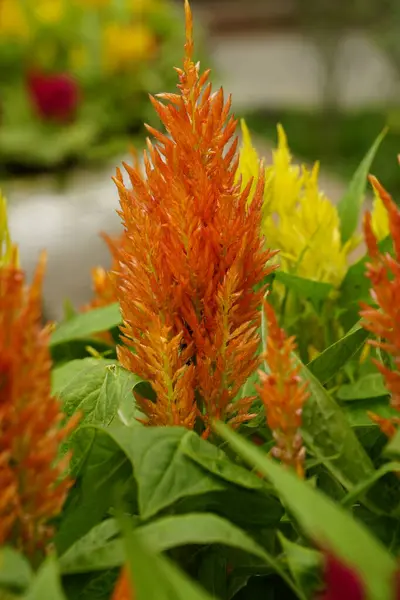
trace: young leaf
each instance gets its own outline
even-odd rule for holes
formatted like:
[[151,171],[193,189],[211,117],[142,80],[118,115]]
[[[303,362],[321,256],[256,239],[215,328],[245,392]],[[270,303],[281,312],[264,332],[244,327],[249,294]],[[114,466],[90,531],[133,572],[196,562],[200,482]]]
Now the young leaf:
[[365,584],[369,597],[379,600],[386,600],[391,597],[392,584],[396,567],[396,561],[380,542],[361,524],[336,503],[306,482],[298,478],[295,473],[285,469],[222,423],[214,423],[215,431],[249,464],[267,477],[274,485],[282,500],[288,507],[299,523],[306,535],[324,547],[360,574]]
[[341,504],[347,507],[351,507],[357,499],[363,496],[368,489],[369,489],[378,481],[384,476],[389,473],[400,473],[400,463],[392,462],[391,463],[387,463],[375,471],[371,477],[360,483],[356,486],[342,499]]
[[342,401],[348,401],[367,400],[373,398],[377,398],[388,395],[388,391],[384,383],[383,376],[379,373],[369,373],[351,384],[342,385],[337,392],[337,397]]
[[319,311],[322,302],[327,299],[330,293],[334,289],[333,285],[325,282],[311,280],[279,270],[275,272],[276,280],[281,282],[289,289],[293,290],[298,296],[311,302],[316,311]]
[[364,201],[367,179],[372,162],[379,147],[387,132],[385,128],[376,139],[366,155],[361,162],[354,175],[344,195],[337,206],[341,224],[341,237],[343,243],[347,242],[353,235],[358,225],[361,208]]
[[28,587],[32,580],[33,574],[32,570],[28,562],[23,555],[19,554],[16,550],[8,547],[0,547],[0,588],[7,588],[19,590],[23,590]]
[[72,361],[54,370],[52,390],[55,395],[59,396],[63,403],[65,414],[70,415],[79,410],[84,414],[79,426],[85,424],[98,424],[106,426],[111,423],[121,406],[127,403],[135,404],[133,389],[142,381],[137,376],[124,369],[113,361],[101,359],[88,358]]
[[119,304],[115,303],[111,305],[94,309],[84,313],[81,313],[62,323],[58,326],[52,335],[50,341],[50,346],[54,346],[72,341],[73,340],[90,336],[100,332],[107,331],[121,324],[121,318]]
[[356,353],[363,345],[368,336],[368,332],[357,324],[339,340],[330,346],[309,363],[307,367],[312,374],[319,380],[322,385],[328,382]]
[[29,589],[23,597],[23,600],[43,600],[48,598],[50,600],[66,600],[60,581],[58,565],[54,557],[50,556],[46,560],[41,566]]
[[223,482],[212,476],[186,457],[182,449],[186,437],[197,436],[194,432],[178,427],[136,427],[133,432],[132,428],[119,424],[112,424],[105,432],[114,439],[129,459],[134,469],[134,475],[138,485],[138,499],[140,515],[144,519],[148,519],[180,499],[189,496],[196,496],[224,490]]

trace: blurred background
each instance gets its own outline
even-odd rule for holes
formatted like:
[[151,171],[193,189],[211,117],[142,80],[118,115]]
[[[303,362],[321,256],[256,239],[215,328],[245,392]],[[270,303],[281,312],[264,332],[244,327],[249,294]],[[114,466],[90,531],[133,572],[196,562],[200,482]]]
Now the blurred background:
[[[143,122],[158,124],[146,93],[173,90],[176,79],[172,66],[180,64],[183,44],[183,0],[0,0],[0,186],[8,198],[13,238],[20,244],[23,264],[31,275],[40,247],[48,248],[49,262],[45,293],[46,312],[50,318],[60,318],[66,296],[78,307],[90,298],[90,268],[109,262],[107,251],[97,232],[118,233],[117,196],[110,178],[132,144],[141,150],[144,140]],[[296,161],[321,161],[323,188],[335,203],[341,196],[344,185],[385,123],[390,129],[374,163],[374,172],[394,195],[400,197],[400,180],[396,153],[400,152],[400,0],[190,0],[195,17],[197,53],[204,66],[213,66],[213,82],[233,94],[234,113],[246,118],[259,151],[268,158],[275,143],[277,122],[283,123]]]

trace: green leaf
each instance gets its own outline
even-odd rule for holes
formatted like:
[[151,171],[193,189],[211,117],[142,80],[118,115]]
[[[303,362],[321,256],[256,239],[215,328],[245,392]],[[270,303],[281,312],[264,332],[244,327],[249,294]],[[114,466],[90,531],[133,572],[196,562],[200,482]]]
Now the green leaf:
[[400,473],[400,463],[393,462],[385,464],[374,472],[372,476],[365,480],[361,482],[356,486],[342,499],[341,503],[343,506],[350,507],[353,505],[356,500],[363,496],[368,489],[372,488],[372,486],[384,476],[389,473]]
[[400,456],[400,429],[397,429],[397,431],[395,435],[389,442],[385,448],[385,454],[389,456],[393,456],[398,457]]
[[[221,517],[211,514],[194,513],[189,515],[177,516],[169,516],[137,528],[136,533],[138,539],[143,541],[149,549],[158,553],[182,546],[220,544],[256,556],[279,574],[301,599],[301,594],[276,559],[267,552],[242,530]],[[102,523],[89,534],[79,541],[61,558],[60,565],[64,574],[84,573],[88,571],[108,569],[119,566],[124,563],[124,554],[121,540],[109,540],[115,533],[115,520],[111,524],[107,521],[105,527]]]
[[[113,504],[116,488],[127,485],[132,485],[132,469],[130,463],[125,455],[111,437],[96,427],[88,426],[81,429],[79,439],[83,446],[78,450],[81,455],[80,464],[80,475],[74,487],[69,495],[68,501],[61,518],[54,541],[59,554],[63,554],[71,545],[83,536],[102,520],[107,511]],[[73,449],[76,453],[76,445]],[[85,432],[89,434],[85,437]]]
[[367,179],[372,162],[379,147],[387,132],[386,127],[376,139],[366,155],[361,162],[354,175],[344,195],[337,206],[341,224],[341,238],[343,243],[347,242],[353,235],[358,225],[361,208],[364,201]]
[[171,562],[165,558],[153,552],[136,533],[125,527],[125,549],[132,581],[134,586],[135,600],[212,600],[211,596],[196,583],[192,581]]
[[390,418],[399,414],[389,404],[384,398],[374,398],[376,399],[360,400],[357,402],[352,402],[346,403],[343,407],[343,413],[352,428],[371,428],[378,427],[371,420],[367,412],[372,412],[382,417]]
[[284,271],[279,270],[275,272],[276,280],[281,282],[289,289],[295,292],[298,296],[311,302],[316,311],[319,311],[322,302],[327,299],[330,293],[334,289],[332,285],[325,282],[315,281],[284,272]]
[[342,385],[337,392],[338,399],[345,401],[350,401],[365,400],[385,396],[389,393],[384,383],[383,376],[379,373],[371,373],[362,377],[353,383],[351,384]]
[[106,431],[122,449],[132,464],[134,471],[134,475],[138,485],[138,499],[140,515],[143,519],[147,519],[186,496],[196,496],[224,490],[223,483],[198,466],[183,453],[184,442],[187,437],[196,436],[195,432],[177,427],[149,428],[137,426],[133,429],[124,425],[112,424]]
[[302,433],[306,445],[346,489],[351,489],[353,485],[370,476],[373,471],[372,462],[351,428],[342,410],[321,384],[307,368],[301,363],[300,376],[309,382],[308,390],[310,395],[303,408],[302,419]]
[[135,405],[133,390],[141,381],[138,377],[121,367],[113,361],[102,359],[87,358],[79,360],[74,360],[54,370],[52,378],[52,391],[62,400],[64,412],[69,416],[78,411],[83,412],[83,417],[80,422],[80,427],[84,424],[99,424],[107,426],[113,420],[121,406],[128,404]]
[[228,458],[224,451],[196,435],[187,436],[183,439],[181,448],[184,455],[212,474],[230,483],[252,490],[265,490],[266,486],[265,481],[261,480],[256,474],[249,471],[243,467],[235,464]]
[[278,536],[285,554],[290,571],[299,588],[303,591],[307,598],[316,596],[315,592],[319,584],[320,578],[320,571],[322,564],[322,558],[320,553],[315,550],[300,545],[290,541],[278,531]]
[[8,588],[20,590],[23,590],[28,587],[32,580],[33,572],[28,562],[23,555],[19,554],[16,550],[8,547],[2,547],[0,550],[0,588]]
[[67,600],[62,589],[59,574],[59,570],[58,565],[54,557],[50,556],[41,566],[34,580],[26,594],[23,596],[23,600],[42,600],[46,599],[57,600]]
[[105,307],[97,308],[77,315],[60,324],[53,333],[50,340],[50,347],[69,342],[77,339],[82,338],[115,328],[121,324],[121,316],[118,302]]
[[215,430],[248,463],[266,476],[274,485],[281,498],[298,521],[307,536],[321,544],[361,575],[370,597],[376,600],[386,600],[391,597],[392,585],[396,565],[396,561],[379,541],[373,537],[367,529],[336,503],[306,482],[300,479],[292,472],[279,465],[228,427],[220,423],[214,423]]
[[[364,256],[349,268],[341,285],[339,299],[340,305],[347,308],[353,305],[357,305],[357,310],[360,301],[368,301],[370,296],[370,282],[365,275],[366,271],[366,264],[368,261],[368,257]],[[381,252],[390,252],[392,248],[392,241],[389,235],[385,239],[379,242],[378,246]]]
[[351,359],[364,344],[369,334],[366,330],[357,325],[339,340],[330,346],[309,363],[307,367],[309,370],[323,385],[336,375],[341,368]]

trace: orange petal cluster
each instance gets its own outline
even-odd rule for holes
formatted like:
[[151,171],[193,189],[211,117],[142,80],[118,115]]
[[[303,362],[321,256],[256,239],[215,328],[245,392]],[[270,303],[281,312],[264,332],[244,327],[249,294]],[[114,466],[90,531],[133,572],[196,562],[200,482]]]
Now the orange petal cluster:
[[51,395],[51,362],[48,345],[49,341],[49,328],[41,328],[41,287],[45,266],[44,255],[40,261],[33,283],[29,289],[25,285],[23,272],[19,269],[16,249],[12,247],[10,260],[6,262],[0,260],[0,545],[7,543],[23,551],[32,558],[44,551],[53,531],[48,522],[61,511],[67,492],[72,482],[66,475],[70,455],[58,459],[59,447],[76,423],[76,418],[63,425],[64,416],[58,400]]
[[130,576],[127,567],[122,567],[120,574],[113,592],[112,600],[134,600],[134,596],[130,580]]
[[[375,306],[363,304],[360,314],[363,320],[363,327],[375,335],[378,339],[370,341],[370,344],[386,352],[392,357],[394,366],[390,367],[377,360],[373,361],[385,379],[386,386],[391,395],[391,406],[400,412],[400,210],[391,197],[384,189],[375,177],[370,176],[370,180],[373,186],[378,193],[388,213],[390,233],[393,241],[393,256],[388,253],[382,253],[379,249],[377,240],[373,232],[370,213],[366,213],[364,221],[365,238],[370,260],[367,265],[367,276],[372,284],[371,296]],[[371,415],[373,419],[381,428],[384,433],[390,437],[395,433],[400,418],[386,419],[375,415]]]
[[111,239],[105,234],[101,235],[110,250],[112,258],[112,262],[110,270],[107,270],[103,267],[99,266],[92,269],[92,276],[93,298],[91,302],[86,306],[83,307],[83,311],[87,311],[92,309],[110,305],[117,301],[115,287],[112,282],[111,273],[119,272],[119,262],[114,249],[117,247],[123,247],[124,243],[124,237],[123,233],[119,238]]
[[269,373],[259,370],[260,384],[257,388],[265,408],[267,422],[276,443],[272,451],[273,455],[285,464],[294,468],[300,477],[304,477],[304,466],[305,450],[300,431],[302,419],[302,408],[309,396],[307,390],[308,382],[302,382],[299,373],[300,367],[293,356],[296,346],[294,337],[287,337],[284,331],[279,326],[273,309],[269,303],[265,301],[263,306],[266,319],[266,349],[262,356],[268,365]]
[[260,321],[259,308],[264,291],[261,284],[272,268],[266,264],[273,253],[265,249],[260,229],[264,184],[263,167],[252,204],[247,202],[252,182],[241,193],[241,182],[235,181],[238,165],[236,122],[230,114],[230,99],[225,103],[222,88],[214,94],[208,81],[209,71],[200,74],[200,65],[193,62],[192,17],[186,1],[186,39],[183,69],[176,69],[179,77],[178,94],[161,94],[151,101],[168,135],[147,127],[155,142],[148,141],[144,159],[144,173],[137,167],[125,166],[131,185],[126,188],[119,170],[115,179],[120,197],[121,215],[125,230],[125,247],[117,253],[121,271],[116,278],[116,287],[124,322],[122,332],[125,345],[119,348],[119,358],[124,366],[150,381],[157,395],[156,403],[141,401],[151,425],[180,424],[192,429],[198,416],[203,420],[206,436],[209,430],[209,420],[213,417],[237,423],[250,418],[251,398],[233,402],[240,387],[257,366],[256,350],[259,342],[257,331]]

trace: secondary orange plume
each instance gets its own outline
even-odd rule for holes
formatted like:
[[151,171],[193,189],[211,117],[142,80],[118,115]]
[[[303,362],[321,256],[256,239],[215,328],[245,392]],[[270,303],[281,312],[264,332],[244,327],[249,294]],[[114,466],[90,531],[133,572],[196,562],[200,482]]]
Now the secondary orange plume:
[[122,567],[120,574],[113,592],[112,600],[134,600],[134,596],[130,580],[130,576],[127,567]]
[[[364,221],[365,238],[370,260],[367,266],[367,276],[372,284],[371,297],[376,306],[372,307],[364,303],[360,315],[363,320],[363,327],[374,334],[378,339],[370,341],[370,344],[380,348],[388,353],[393,358],[393,367],[391,368],[379,361],[374,361],[384,378],[387,388],[391,395],[391,406],[400,412],[400,210],[391,197],[384,189],[375,177],[370,176],[370,180],[373,186],[378,193],[388,213],[390,234],[393,241],[393,257],[388,253],[382,253],[379,249],[377,241],[372,229],[370,213],[366,213]],[[387,419],[372,415],[373,420],[378,423],[384,433],[390,437],[395,433],[400,418]]]
[[209,430],[209,420],[213,417],[227,420],[234,424],[251,418],[250,408],[252,397],[233,402],[240,387],[257,366],[256,351],[259,341],[257,331],[260,321],[259,309],[264,290],[261,282],[272,269],[267,263],[274,253],[266,250],[260,232],[265,170],[261,168],[254,200],[247,206],[252,182],[241,192],[241,182],[235,182],[238,165],[236,122],[230,114],[230,99],[225,103],[222,88],[214,94],[208,81],[209,71],[200,74],[200,65],[193,62],[192,15],[186,1],[186,39],[183,69],[176,69],[179,77],[178,94],[161,94],[150,99],[166,130],[166,134],[147,126],[155,142],[148,140],[144,160],[144,175],[139,168],[125,165],[130,181],[130,188],[126,187],[119,170],[115,179],[120,195],[120,214],[125,228],[126,244],[117,255],[122,271],[115,280],[124,322],[122,330],[125,345],[117,351],[124,366],[150,381],[157,394],[157,403],[140,402],[152,425],[179,424],[192,428],[198,416],[203,418],[206,436]]
[[287,337],[284,331],[279,326],[273,309],[269,303],[265,301],[263,306],[266,318],[266,333],[267,339],[266,350],[262,357],[268,365],[270,372],[259,371],[260,385],[256,388],[259,393],[265,409],[268,426],[272,432],[276,445],[271,452],[285,464],[294,468],[299,476],[303,477],[305,452],[300,431],[302,419],[302,409],[309,396],[307,390],[308,382],[302,382],[299,376],[299,366],[293,357],[296,346],[294,337]]
[[73,418],[66,424],[62,424],[64,417],[58,400],[51,395],[51,362],[49,350],[49,328],[41,328],[41,288],[46,259],[42,255],[33,283],[28,289],[25,285],[24,276],[18,264],[17,249],[8,242],[4,255],[2,246],[4,222],[1,213],[6,209],[0,196],[0,491],[0,545],[9,544],[21,550],[31,557],[44,551],[52,535],[52,527],[48,524],[61,510],[68,490],[72,482],[66,475],[70,456],[58,457],[60,445],[75,425],[77,417]]

